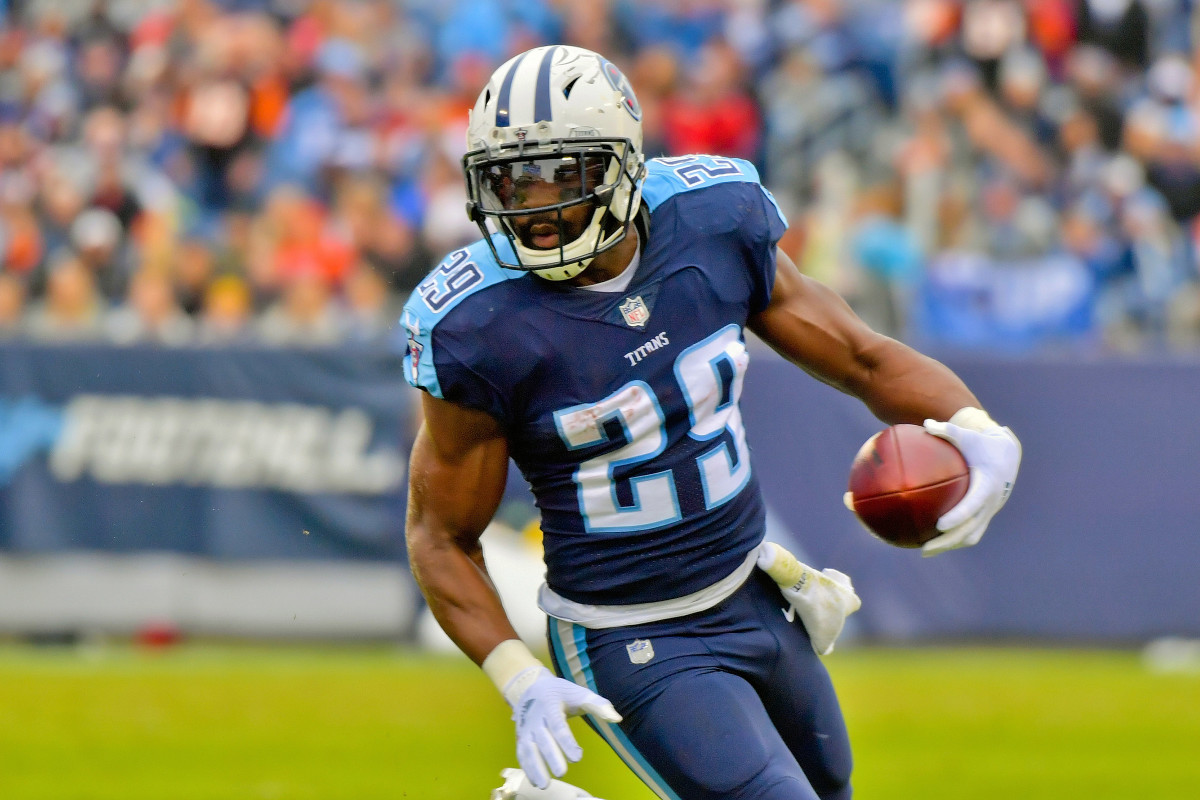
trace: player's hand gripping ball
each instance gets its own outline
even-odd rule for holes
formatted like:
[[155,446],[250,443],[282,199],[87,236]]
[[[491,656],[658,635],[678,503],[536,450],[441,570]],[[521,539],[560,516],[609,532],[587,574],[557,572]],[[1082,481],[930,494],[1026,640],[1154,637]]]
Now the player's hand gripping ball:
[[917,548],[943,533],[937,529],[938,518],[957,504],[966,494],[970,480],[968,466],[961,452],[952,444],[927,432],[922,426],[899,424],[887,428],[871,437],[858,452],[851,465],[846,504],[872,534],[890,544],[905,548]]

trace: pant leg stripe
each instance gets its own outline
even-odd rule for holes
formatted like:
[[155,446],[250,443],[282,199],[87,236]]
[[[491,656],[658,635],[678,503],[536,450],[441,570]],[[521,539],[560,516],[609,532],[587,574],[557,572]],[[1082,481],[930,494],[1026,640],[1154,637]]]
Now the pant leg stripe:
[[[552,619],[550,628],[552,644],[555,649],[558,661],[567,671],[567,677],[576,683],[597,692],[587,652],[586,629],[568,622]],[[681,800],[678,796],[640,754],[633,744],[619,727],[589,715],[590,722],[618,756],[643,782],[663,800]]]

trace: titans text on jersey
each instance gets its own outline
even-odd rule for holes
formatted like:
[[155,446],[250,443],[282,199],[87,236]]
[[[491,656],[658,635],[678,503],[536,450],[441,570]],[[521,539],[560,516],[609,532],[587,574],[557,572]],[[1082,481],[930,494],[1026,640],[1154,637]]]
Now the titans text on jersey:
[[[738,403],[748,363],[743,331],[749,317],[767,307],[774,279],[776,243],[787,224],[750,163],[731,158],[688,156],[648,161],[642,200],[649,212],[648,234],[632,281],[623,292],[595,292],[543,280],[528,273],[501,268],[484,240],[450,254],[417,288],[403,310],[402,325],[409,338],[405,369],[411,383],[437,397],[490,413],[504,427],[512,457],[531,486],[541,513],[549,589],[575,603],[603,605],[657,602],[694,593],[736,570],[763,536],[765,511],[751,463]],[[497,234],[492,242],[502,254],[511,248],[506,238]]]

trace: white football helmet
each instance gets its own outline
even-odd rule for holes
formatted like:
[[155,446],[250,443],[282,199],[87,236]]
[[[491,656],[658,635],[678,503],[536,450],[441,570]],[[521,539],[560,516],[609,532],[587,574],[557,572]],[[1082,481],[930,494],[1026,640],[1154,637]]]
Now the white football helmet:
[[[469,116],[467,152],[463,159],[469,199],[467,213],[479,226],[499,262],[506,267],[531,271],[548,280],[569,280],[584,270],[595,256],[622,241],[638,209],[645,170],[642,148],[641,108],[626,77],[610,61],[587,49],[555,44],[536,48],[512,58],[494,72]],[[516,260],[504,259],[492,242],[487,220],[511,242]]]
[[501,775],[505,780],[503,786],[493,790],[489,800],[599,800],[581,789],[553,778],[546,789],[539,789],[533,786],[521,769],[508,768],[501,771]]

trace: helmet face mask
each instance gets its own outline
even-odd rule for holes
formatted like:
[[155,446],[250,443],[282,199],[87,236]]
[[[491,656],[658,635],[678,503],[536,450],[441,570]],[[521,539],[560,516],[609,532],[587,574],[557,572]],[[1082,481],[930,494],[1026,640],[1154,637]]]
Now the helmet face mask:
[[[597,255],[617,245],[624,237],[640,203],[641,183],[645,173],[641,144],[641,111],[626,79],[611,63],[591,51],[569,46],[539,47],[515,57],[495,72],[473,109],[468,131],[468,151],[462,162],[468,190],[468,214],[479,226],[498,262],[506,268],[532,271],[549,280],[568,280],[583,271]],[[493,230],[503,234],[512,246],[512,254],[505,258],[492,241]]]
[[517,260],[512,263],[496,253],[497,259],[504,267],[560,274],[577,264],[576,275],[594,257],[618,244],[634,211],[635,193],[617,190],[638,181],[640,166],[633,158],[629,140],[591,140],[587,142],[556,140],[535,147],[501,148],[498,156],[483,150],[468,153],[463,160],[472,215],[490,243],[489,223],[511,240]]

